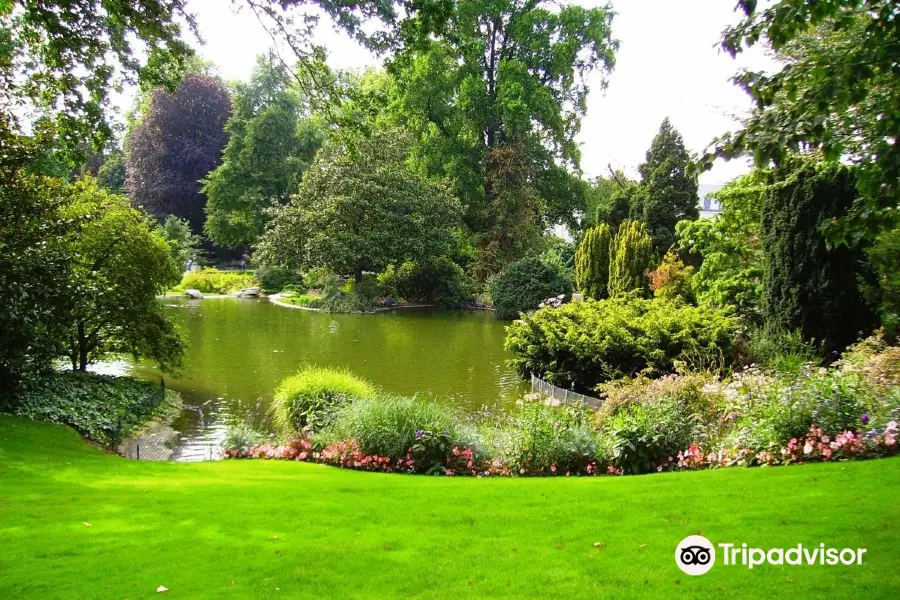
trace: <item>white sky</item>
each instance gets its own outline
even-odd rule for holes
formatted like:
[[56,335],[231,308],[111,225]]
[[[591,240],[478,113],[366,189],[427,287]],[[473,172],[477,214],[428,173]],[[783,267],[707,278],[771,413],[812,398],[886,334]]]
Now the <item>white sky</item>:
[[[617,63],[605,93],[599,89],[599,76],[594,74],[588,104],[588,110],[579,139],[582,149],[582,170],[589,176],[607,173],[607,163],[634,174],[663,118],[668,116],[683,135],[688,149],[701,152],[714,137],[734,127],[733,115],[743,114],[749,107],[749,98],[728,81],[739,67],[765,68],[772,63],[761,51],[749,53],[734,60],[719,50],[717,43],[724,28],[738,20],[730,0],[612,0],[617,15],[613,22],[613,36],[620,41]],[[236,14],[227,0],[189,0],[188,9],[197,15],[200,32],[206,43],[198,49],[200,54],[217,65],[220,74],[226,79],[248,79],[257,56],[272,46],[272,41],[249,10],[245,9]],[[329,64],[336,68],[361,68],[380,65],[379,59],[324,22],[317,35],[317,41],[329,48]],[[718,163],[711,171],[700,176],[700,182],[708,184],[723,183],[747,170],[744,162]],[[605,3],[598,0],[581,0],[582,5],[593,6]]]

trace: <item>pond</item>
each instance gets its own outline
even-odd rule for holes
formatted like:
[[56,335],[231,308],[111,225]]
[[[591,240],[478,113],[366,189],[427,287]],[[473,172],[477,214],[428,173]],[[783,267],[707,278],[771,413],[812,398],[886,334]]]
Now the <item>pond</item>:
[[[215,455],[230,421],[241,418],[265,427],[273,391],[280,381],[304,364],[345,367],[389,392],[403,395],[430,394],[465,411],[499,408],[515,401],[527,390],[520,378],[504,364],[510,356],[503,350],[504,324],[485,311],[450,311],[431,309],[403,309],[369,315],[336,315],[276,306],[266,299],[256,300],[224,298],[198,300],[165,299],[166,311],[183,332],[188,342],[184,372],[177,378],[164,377],[167,385],[181,393],[185,408],[171,425],[175,460],[198,460]],[[123,362],[108,368],[155,381],[162,376],[153,366]]]

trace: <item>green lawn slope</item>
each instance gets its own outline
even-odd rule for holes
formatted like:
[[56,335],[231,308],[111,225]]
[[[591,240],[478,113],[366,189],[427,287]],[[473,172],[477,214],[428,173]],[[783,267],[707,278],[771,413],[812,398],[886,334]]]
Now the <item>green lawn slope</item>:
[[[900,587],[900,459],[766,469],[740,469],[627,477],[515,479],[478,479],[371,474],[291,462],[235,461],[195,464],[135,462],[108,455],[86,445],[72,430],[57,426],[0,415],[0,598],[450,598],[623,598],[810,598],[833,597],[898,598]],[[700,532],[713,541],[764,547],[814,545],[868,548],[863,566],[723,567],[720,560],[706,576],[688,577],[674,565],[674,547],[684,536]],[[157,586],[171,590],[160,597]]]

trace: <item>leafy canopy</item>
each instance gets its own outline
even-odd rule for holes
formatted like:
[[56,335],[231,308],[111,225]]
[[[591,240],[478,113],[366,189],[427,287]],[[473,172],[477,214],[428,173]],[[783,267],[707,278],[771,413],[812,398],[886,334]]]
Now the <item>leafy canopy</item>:
[[211,76],[190,74],[182,82],[174,94],[170,94],[159,88],[151,94],[146,112],[125,139],[126,189],[131,201],[162,221],[170,214],[188,220],[194,233],[199,234],[203,231],[206,197],[201,193],[199,181],[219,164],[223,148],[228,140],[225,125],[231,110],[230,93],[221,81]]
[[305,115],[304,100],[296,89],[286,68],[272,53],[258,57],[250,82],[236,85],[233,98],[234,109],[225,127],[229,138],[222,157],[222,163],[205,178],[201,192],[207,196],[205,231],[215,243],[226,247],[254,243],[270,220],[273,208],[287,203],[291,194],[296,192],[303,172],[309,165],[322,140],[322,126]]
[[708,168],[715,156],[730,158],[751,153],[759,166],[768,167],[771,162],[780,163],[793,151],[820,147],[829,162],[851,161],[859,166],[858,185],[862,193],[846,217],[825,225],[831,241],[853,245],[859,238],[874,235],[884,225],[900,201],[900,148],[895,139],[900,127],[900,38],[900,15],[895,0],[781,0],[758,12],[756,0],[743,0],[738,3],[748,17],[726,31],[721,46],[733,56],[758,43],[767,42],[783,65],[776,73],[741,71],[732,80],[753,99],[754,110],[741,130],[719,137],[703,160]]
[[768,183],[768,174],[760,169],[732,181],[713,195],[721,204],[722,210],[715,219],[683,220],[676,225],[677,246],[680,251],[700,256],[702,263],[692,279],[692,286],[698,302],[721,308],[734,307],[740,314],[753,318],[759,318],[762,293],[763,255],[761,240],[762,202]]
[[[611,38],[612,11],[607,7],[588,9],[575,5],[555,4],[542,0],[475,1],[457,4],[440,35],[409,46],[392,60],[388,68],[397,80],[394,103],[397,119],[416,133],[415,161],[429,174],[448,178],[466,208],[466,223],[475,234],[494,232],[482,244],[482,253],[511,247],[520,235],[572,217],[576,209],[582,209],[584,187],[572,174],[578,167],[579,153],[574,139],[586,109],[587,75],[597,70],[605,75],[613,66],[617,43]],[[507,263],[531,248],[526,247],[500,259]],[[487,271],[497,271],[496,260],[488,260]],[[521,206],[505,208],[510,202]]]
[[460,226],[460,204],[441,185],[427,181],[406,166],[409,140],[398,130],[376,131],[372,136],[352,139],[330,138],[321,148],[292,202],[278,214],[260,241],[257,257],[263,264],[275,264],[303,270],[321,266],[340,274],[353,274],[359,282],[364,271],[380,272],[389,265],[411,260],[428,261],[450,253],[455,243],[454,230]]
[[180,78],[192,51],[182,38],[181,21],[196,33],[196,25],[183,0],[139,0],[125,3],[100,0],[4,0],[0,2],[0,106],[11,107],[27,103],[54,119],[59,131],[61,146],[80,155],[79,143],[90,141],[99,149],[112,136],[112,129],[106,115],[112,89],[124,82],[137,82],[151,86],[162,85],[172,89]]
[[165,368],[178,367],[182,353],[181,339],[163,312],[155,296],[179,280],[180,270],[171,257],[169,244],[155,233],[148,218],[130,206],[125,198],[113,195],[99,188],[94,179],[87,177],[73,184],[70,199],[64,211],[66,218],[84,223],[79,230],[66,236],[62,242],[70,258],[66,275],[66,303],[53,314],[66,326],[59,342],[62,354],[70,359],[73,369],[85,371],[88,365],[113,355],[129,354],[136,358],[150,358]]

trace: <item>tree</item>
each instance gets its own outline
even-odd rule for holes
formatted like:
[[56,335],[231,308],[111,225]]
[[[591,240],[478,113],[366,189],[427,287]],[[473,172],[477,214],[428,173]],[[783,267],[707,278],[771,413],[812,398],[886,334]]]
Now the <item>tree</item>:
[[683,220],[676,225],[677,247],[682,252],[700,256],[702,263],[692,279],[692,287],[699,303],[721,308],[731,307],[746,318],[757,321],[760,316],[760,305],[762,297],[763,253],[761,238],[762,206],[768,183],[769,174],[765,171],[757,169],[749,174],[736,179],[714,194],[723,207],[716,219]]
[[220,163],[222,151],[228,139],[224,127],[231,110],[229,92],[221,81],[211,76],[191,74],[186,77],[173,95],[159,89],[152,93],[147,112],[125,139],[126,188],[132,203],[144,209],[161,221],[171,214],[189,221],[193,233],[200,234],[203,230],[206,199],[200,190],[200,181]]
[[234,110],[225,127],[229,137],[220,165],[207,176],[203,183],[202,193],[208,197],[205,229],[211,240],[223,247],[254,243],[270,220],[273,208],[286,204],[298,187],[303,171],[308,167],[321,143],[322,126],[312,119],[303,116],[304,109],[301,96],[291,85],[291,78],[285,66],[273,54],[259,56],[250,83],[238,84],[234,94]]
[[87,176],[73,185],[64,213],[66,218],[84,223],[79,230],[66,236],[62,242],[70,258],[66,276],[66,304],[53,315],[66,325],[60,341],[61,353],[70,360],[73,370],[86,370],[89,364],[117,354],[129,354],[136,358],[150,358],[165,368],[177,367],[182,353],[181,339],[155,299],[156,295],[180,280],[180,270],[171,258],[169,245],[153,231],[148,218],[129,206],[127,200],[98,188],[95,180]]
[[584,216],[581,223],[582,231],[598,224],[604,223],[614,228],[628,218],[633,190],[636,183],[628,178],[621,170],[615,171],[611,170],[610,177],[597,177],[585,183],[585,205]]
[[[388,66],[397,83],[395,114],[399,120],[417,134],[416,160],[427,173],[452,180],[455,194],[464,202],[467,226],[477,235],[490,231],[494,244],[483,245],[482,253],[495,246],[512,247],[503,237],[517,237],[517,232],[506,233],[505,227],[516,226],[538,231],[553,223],[573,219],[576,212],[584,209],[584,186],[572,173],[578,169],[579,153],[574,139],[586,109],[587,75],[597,70],[604,74],[612,68],[617,43],[611,39],[610,26],[613,13],[607,8],[586,9],[576,5],[555,5],[545,0],[476,1],[456,4],[442,34],[401,51]],[[539,209],[526,211],[527,222],[497,219],[495,214],[522,214],[519,209],[501,210],[498,204],[519,203],[525,198],[539,199]],[[508,182],[497,182],[507,176],[504,166],[509,153],[524,167],[515,179],[518,191],[511,190]],[[496,270],[498,263],[489,257],[482,272]]]
[[[10,107],[26,102],[54,117],[62,145],[75,156],[80,155],[79,144],[90,140],[94,149],[102,148],[113,132],[106,113],[111,92],[124,83],[139,82],[144,90],[162,86],[173,92],[187,69],[193,52],[181,36],[183,24],[199,39],[195,18],[187,9],[187,0],[134,0],[127,2],[104,0],[3,0],[0,4],[0,104]],[[299,68],[314,75],[324,60],[325,49],[312,43],[314,25],[321,13],[374,51],[415,44],[441,28],[454,4],[427,0],[404,1],[358,0],[337,3],[329,0],[234,0],[235,8],[248,7],[273,38],[281,40],[297,56]],[[327,91],[327,83],[312,78],[312,86]]]
[[748,93],[755,108],[741,130],[717,138],[703,160],[708,168],[716,156],[731,158],[750,153],[762,168],[787,160],[792,152],[819,147],[828,162],[850,161],[860,166],[856,180],[861,193],[844,218],[826,225],[830,242],[854,245],[860,238],[874,236],[883,226],[888,225],[900,199],[900,146],[896,142],[896,132],[900,131],[900,79],[897,75],[900,51],[897,41],[898,14],[895,0],[818,0],[780,0],[758,12],[756,0],[742,0],[739,4],[747,18],[725,32],[721,46],[733,56],[762,41],[772,48],[781,62],[781,69],[773,73],[741,71],[732,80]]
[[179,268],[186,267],[189,260],[196,264],[205,255],[205,251],[201,248],[203,238],[192,233],[189,222],[170,214],[161,225],[156,228],[156,234],[167,242],[170,248],[170,253],[174,262]]
[[576,288],[588,297],[595,299],[602,299],[608,297],[608,290],[612,236],[610,227],[603,223],[587,230],[584,234],[576,252],[575,263]]
[[15,134],[4,114],[0,111],[0,258],[0,297],[4,298],[0,311],[0,396],[8,394],[25,378],[50,369],[55,356],[59,321],[53,318],[55,310],[65,302],[65,276],[68,257],[59,240],[79,225],[63,215],[62,209],[66,197],[64,181],[31,172],[32,161],[40,155],[44,142],[40,136],[32,138]]
[[481,215],[482,229],[475,235],[475,243],[478,259],[473,269],[476,278],[482,281],[541,244],[542,233],[541,222],[541,200],[536,189],[531,183],[535,175],[533,168],[520,145],[512,143],[507,145],[498,146],[490,150],[491,170],[487,177],[492,193]]
[[672,300],[680,298],[693,303],[695,299],[692,288],[692,281],[694,274],[694,268],[686,265],[676,253],[670,251],[665,254],[656,269],[649,274],[650,288],[654,297]]
[[639,168],[642,179],[642,190],[632,198],[631,219],[640,219],[646,224],[652,238],[657,256],[663,255],[672,245],[675,239],[675,224],[681,220],[699,218],[697,180],[687,172],[692,159],[684,145],[681,134],[673,127],[669,119],[665,118],[646,155],[646,161]]
[[804,337],[822,343],[827,350],[841,350],[874,325],[874,313],[865,301],[859,287],[859,278],[867,276],[860,268],[865,263],[862,249],[843,246],[829,249],[821,230],[822,223],[845,215],[857,197],[853,171],[846,166],[817,162],[814,157],[795,157],[773,172],[773,180],[765,195],[762,210],[762,244],[764,259],[763,298],[763,313],[766,325],[774,331],[801,331]]
[[494,315],[497,319],[510,320],[518,318],[521,313],[535,310],[543,300],[560,295],[570,296],[572,289],[571,276],[563,270],[560,264],[545,260],[536,255],[530,255],[509,265],[503,272],[492,279],[490,292],[494,308]]
[[645,296],[648,288],[648,272],[655,266],[655,260],[652,240],[644,224],[640,221],[626,220],[620,227],[615,237],[609,272],[609,280],[608,289],[610,298],[620,296],[636,291]]
[[97,172],[96,177],[98,185],[117,195],[124,195],[125,191],[125,171],[124,156],[121,150],[116,149],[104,156],[104,159]]
[[399,131],[386,130],[352,140],[331,138],[321,148],[292,201],[274,219],[260,241],[256,257],[261,263],[305,270],[316,267],[324,267],[339,274],[352,274],[357,282],[361,282],[363,271],[381,272],[389,265],[414,260],[425,263],[451,252],[455,243],[454,230],[460,226],[460,205],[441,185],[428,181],[407,167],[408,141]]
[[[0,3],[0,103],[10,107],[27,101],[47,116],[52,116],[58,130],[60,146],[79,156],[83,150],[79,145],[90,140],[95,148],[101,148],[111,136],[112,130],[105,114],[111,91],[123,82],[138,80],[143,84],[174,86],[182,74],[185,63],[193,52],[181,37],[180,21],[196,32],[194,19],[185,9],[185,0],[140,0],[128,3],[112,3],[105,0],[8,0]],[[142,47],[135,53],[135,45]]]

